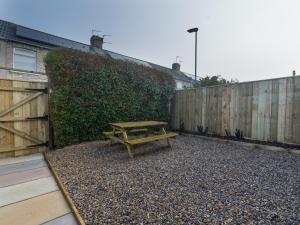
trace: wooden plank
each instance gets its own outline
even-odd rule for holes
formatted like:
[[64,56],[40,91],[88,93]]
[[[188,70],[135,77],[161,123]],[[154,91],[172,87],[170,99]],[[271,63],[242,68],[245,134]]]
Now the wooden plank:
[[220,86],[218,87],[217,88],[217,106],[218,104],[217,111],[217,132],[220,136],[222,133],[222,103],[223,89],[225,89],[225,87],[224,86]]
[[265,98],[265,103],[264,120],[263,136],[263,140],[269,141],[270,139],[270,133],[271,115],[271,106],[272,100],[271,102],[272,90],[272,81],[266,81]]
[[40,168],[34,169],[20,172],[12,173],[0,176],[0,188],[22,183],[34,180],[38,180],[37,179],[51,176],[51,174],[48,168],[46,167],[42,167]]
[[62,194],[58,191],[43,195],[20,202],[0,208],[0,220],[2,224],[20,225],[24,225],[41,224],[53,219],[64,215],[71,212]]
[[[38,138],[43,140],[45,141],[49,141],[49,122],[47,121],[38,120]],[[37,101],[38,115],[49,115],[48,108],[48,93],[47,95],[43,95],[38,98],[37,97]],[[46,83],[39,83],[41,89],[42,88],[48,88],[48,84]],[[41,106],[43,107],[40,107]]]
[[168,133],[160,135],[153,135],[146,137],[135,139],[127,141],[125,142],[131,145],[135,145],[144,143],[151,142],[164,139],[175,137],[177,136],[177,133],[171,132]]
[[184,115],[185,111],[185,92],[181,91],[180,94],[180,101],[181,105],[180,110],[180,123],[184,123],[185,113]]
[[[13,104],[13,97],[11,92],[6,92],[0,91],[0,111],[3,111],[8,108]],[[14,135],[6,130],[0,129],[0,146],[14,146]],[[12,81],[5,80],[1,80],[0,78],[0,86],[3,87],[11,88],[12,86]],[[13,124],[11,123],[10,122],[7,126],[10,128],[13,128]],[[9,116],[11,114],[10,112]]]
[[294,131],[293,132],[293,143],[295,143],[300,144],[300,77],[296,77],[295,80],[294,97],[294,108],[293,112],[294,116],[293,121],[293,127]]
[[176,91],[175,96],[175,103],[174,101],[175,107],[175,120],[173,125],[172,128],[176,130],[179,130],[179,117],[180,119],[179,110],[179,106],[180,102],[179,95],[179,91]]
[[211,103],[212,105],[211,98],[211,89],[212,88],[208,87],[206,89],[206,108],[205,113],[206,111],[205,118],[205,119],[208,129],[209,132],[212,132],[212,127],[211,129],[212,124],[211,119]]
[[245,137],[250,138],[251,138],[252,132],[252,114],[253,110],[252,107],[253,89],[253,83],[248,83],[247,88],[248,89],[247,94],[247,99],[246,97],[247,105],[247,111],[246,122],[246,126]]
[[47,165],[44,160],[34,160],[32,161],[24,162],[7,165],[4,165],[0,166],[0,175],[6,175],[4,174],[14,173],[18,172],[23,171],[34,169],[47,166]]
[[240,84],[242,85],[238,85],[237,92],[238,90],[236,102],[237,102],[237,109],[236,107],[237,115],[237,119],[238,123],[237,127],[244,135],[246,128],[246,123],[247,107],[246,94],[247,84]]
[[180,91],[176,91],[176,104],[175,102],[176,106],[176,118],[175,129],[179,130],[180,128],[181,112],[181,98],[180,100],[181,93]]
[[198,113],[198,100],[199,96],[197,96],[198,92],[197,89],[193,89],[192,95],[193,101],[193,105],[192,118],[193,118],[192,122],[192,126],[193,132],[197,132],[198,118],[199,114]]
[[[13,104],[15,105],[17,104],[28,97],[25,92],[25,94],[20,92],[12,92],[13,100]],[[10,132],[13,134],[14,134],[14,147],[18,146],[27,146],[25,145],[24,144],[23,137],[16,135],[15,134],[15,133],[8,130]],[[14,114],[12,115],[15,117],[22,117],[23,115],[23,110],[22,103],[10,112]],[[13,87],[25,88],[24,87],[24,86],[28,87],[29,83],[28,83],[13,81]],[[11,130],[22,130],[23,128],[22,123],[20,122],[14,122],[13,125],[13,129]],[[26,101],[24,104],[27,103]],[[29,103],[31,101],[30,99]]]
[[185,130],[189,131],[189,93],[187,89],[185,92],[184,90],[184,120]]
[[26,103],[43,94],[44,93],[39,92],[29,96],[15,104],[9,108],[1,112],[0,113],[0,117],[2,117],[8,113],[16,109]]
[[222,106],[221,123],[221,135],[226,135],[225,133],[225,129],[228,130],[230,130],[230,106],[231,90],[229,86],[227,86],[221,91],[223,92],[222,97]]
[[[3,154],[10,152],[14,152],[13,157],[22,156],[23,156],[22,154],[18,154],[23,151],[27,151],[27,150],[33,153],[42,152],[43,152],[46,150],[42,148],[46,148],[46,146],[44,147],[28,146],[18,146],[16,147],[6,147],[0,148],[0,153],[4,153]],[[32,151],[35,149],[39,149],[42,151],[35,151],[37,152]],[[27,154],[23,154],[25,155]]]
[[[134,133],[145,132],[149,130],[147,128],[143,128],[141,129],[133,129],[128,131],[128,133]],[[113,135],[113,131],[108,131],[110,132],[101,132],[106,136],[111,136]],[[122,134],[122,131],[115,131],[115,134]]]
[[264,119],[266,103],[266,82],[259,82],[258,85],[258,92],[259,90],[258,99],[258,109],[257,126],[257,138],[261,140],[264,140]]
[[181,95],[180,93],[182,92],[178,91],[176,93],[176,120],[175,129],[179,129],[180,127],[180,120],[181,116],[180,111],[181,113],[180,109],[181,105],[181,101],[180,97]]
[[191,89],[191,93],[192,97],[191,95],[192,100],[191,115],[192,118],[191,123],[191,130],[195,132],[197,131],[197,121],[196,117],[197,119],[196,112],[196,89]]
[[236,126],[236,85],[232,85],[231,88],[231,95],[229,107],[230,107],[229,116],[230,114],[230,123],[229,121],[230,127],[230,131],[233,136],[237,127]]
[[278,110],[277,135],[277,139],[275,139],[279,142],[284,142],[285,140],[285,123],[286,105],[286,96],[287,80],[285,79],[280,79],[279,82],[279,87],[278,106]]
[[271,141],[275,141],[277,140],[278,122],[278,115],[279,107],[278,109],[279,101],[279,80],[274,80],[273,82],[272,80],[272,85],[271,110],[270,130],[270,139]]
[[123,129],[143,127],[159,126],[163,126],[167,125],[167,122],[155,121],[138,121],[136,122],[131,122],[115,123],[109,123],[114,127],[115,127]]
[[[37,144],[41,144],[44,143],[43,140],[40,140],[24,132],[11,128],[8,127],[2,124],[0,124],[0,128],[1,128],[10,132],[17,135],[18,136],[24,138],[33,142]],[[23,144],[22,142],[21,145]]]
[[53,177],[45,177],[39,179],[26,182],[5,187],[0,188],[0,207],[1,207],[21,201],[34,197],[45,194],[51,192],[59,190],[59,189]]
[[202,110],[202,120],[201,118],[202,122],[201,124],[204,128],[204,130],[207,126],[206,116],[207,102],[207,88],[205,87],[203,88],[201,88],[202,94],[202,102],[201,106]]
[[191,131],[196,132],[197,130],[197,116],[196,111],[197,111],[196,107],[197,109],[196,102],[197,102],[196,98],[197,98],[196,94],[197,90],[195,89],[191,89],[191,96],[192,100],[191,111]]
[[197,131],[196,113],[196,89],[191,89],[191,100],[190,115],[191,119],[190,122],[191,120],[190,128],[191,126],[191,131]]
[[190,131],[190,117],[189,113],[190,99],[190,92],[191,91],[187,90],[185,92],[185,119],[184,123],[185,125],[185,129],[188,131]]
[[284,138],[284,142],[291,143],[293,140],[293,109],[294,91],[294,80],[293,78],[289,78],[287,79],[286,98],[286,108],[285,119]]

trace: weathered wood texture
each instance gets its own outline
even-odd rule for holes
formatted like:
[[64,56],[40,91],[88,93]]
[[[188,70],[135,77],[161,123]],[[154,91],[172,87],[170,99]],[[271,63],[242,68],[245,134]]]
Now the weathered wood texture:
[[176,92],[172,108],[172,128],[179,129],[182,122],[186,131],[197,131],[197,126],[208,127],[208,132],[222,135],[226,135],[225,129],[229,130],[233,136],[237,128],[243,131],[245,137],[254,139],[287,143],[295,143],[300,144],[300,76],[291,77],[260,81],[248,82],[221,86],[207,87],[195,89],[180,90]]
[[0,79],[0,157],[21,155],[38,151],[44,151],[46,147],[32,147],[32,145],[42,144],[48,141],[48,121],[40,119],[27,119],[30,117],[44,116],[48,114],[48,95],[37,90],[32,91],[26,89],[43,89],[47,87],[47,83],[41,82],[33,82],[10,80]]

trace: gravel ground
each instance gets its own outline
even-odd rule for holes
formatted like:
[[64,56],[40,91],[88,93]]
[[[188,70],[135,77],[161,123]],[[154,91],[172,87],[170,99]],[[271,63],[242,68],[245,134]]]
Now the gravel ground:
[[103,142],[90,142],[71,146],[51,152],[49,156],[76,205],[87,224],[300,224],[300,156],[286,153],[273,152],[235,145],[225,144],[190,136],[179,136],[176,140],[172,140],[172,150],[165,147],[166,143],[162,141],[137,147],[135,158],[130,161],[124,147],[120,145],[109,147]]

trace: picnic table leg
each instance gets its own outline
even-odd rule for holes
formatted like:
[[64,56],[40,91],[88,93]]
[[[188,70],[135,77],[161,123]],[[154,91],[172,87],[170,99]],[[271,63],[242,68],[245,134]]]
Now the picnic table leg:
[[126,144],[127,149],[129,157],[132,158],[133,158],[132,150],[132,146],[130,144]]
[[[110,139],[109,146],[112,146],[113,143],[113,139]],[[113,128],[112,135],[113,136],[115,136],[115,128]]]
[[[169,138],[167,138],[167,141],[168,147],[172,147],[171,146]],[[162,127],[162,130],[163,134],[166,134],[166,131],[164,127]]]
[[132,146],[130,144],[126,143],[128,141],[128,137],[127,132],[126,130],[123,130],[123,136],[125,144],[127,148],[128,154],[130,158],[133,158],[132,150]]

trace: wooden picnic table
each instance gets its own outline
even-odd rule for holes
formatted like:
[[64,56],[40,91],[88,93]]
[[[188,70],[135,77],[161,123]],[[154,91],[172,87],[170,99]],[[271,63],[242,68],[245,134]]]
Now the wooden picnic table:
[[[119,143],[124,144],[127,148],[128,154],[130,158],[133,158],[132,150],[133,152],[133,146],[140,144],[166,139],[169,147],[171,146],[168,138],[176,137],[177,133],[171,132],[166,132],[165,128],[168,123],[159,121],[139,121],[137,122],[132,122],[112,123],[109,124],[113,127],[111,132],[103,132],[104,135],[111,139],[110,144],[112,144],[114,140]],[[130,136],[131,134],[135,134],[135,136]],[[142,137],[139,135],[144,134]]]

